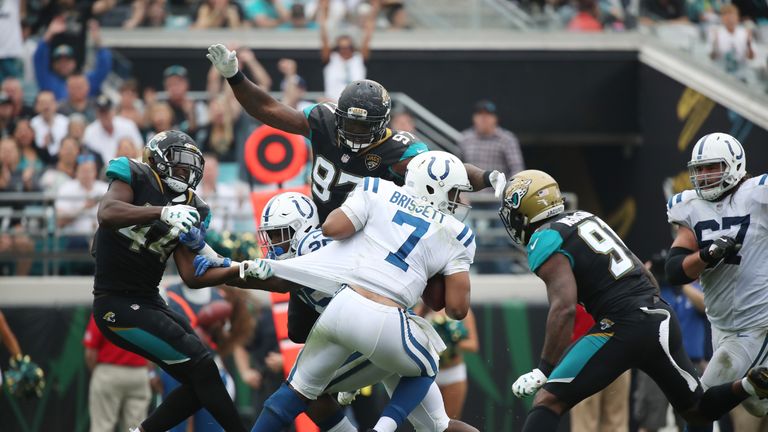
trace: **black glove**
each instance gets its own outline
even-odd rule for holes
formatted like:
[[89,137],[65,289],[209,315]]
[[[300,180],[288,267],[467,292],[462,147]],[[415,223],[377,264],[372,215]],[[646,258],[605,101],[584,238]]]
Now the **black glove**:
[[741,244],[737,244],[734,238],[726,236],[721,236],[713,241],[711,245],[700,250],[699,255],[702,260],[708,264],[712,264],[716,263],[722,259],[730,257],[736,254],[741,247]]

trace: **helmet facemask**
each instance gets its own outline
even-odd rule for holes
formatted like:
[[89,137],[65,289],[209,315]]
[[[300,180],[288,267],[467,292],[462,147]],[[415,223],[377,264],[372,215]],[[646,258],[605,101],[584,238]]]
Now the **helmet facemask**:
[[295,236],[296,232],[293,227],[286,225],[276,226],[260,227],[257,231],[259,240],[262,246],[267,249],[267,258],[279,260],[292,258],[296,255],[295,244]]
[[184,146],[176,145],[170,147],[162,154],[163,160],[156,160],[157,152],[153,157],[153,162],[165,184],[172,190],[177,193],[184,193],[188,188],[195,189],[202,179],[204,164],[204,160],[201,154],[195,149],[191,149]]
[[526,245],[528,241],[528,231],[530,225],[527,217],[515,209],[512,204],[511,199],[507,198],[502,201],[502,205],[499,211],[499,215],[508,234],[513,241],[519,245]]
[[350,107],[346,112],[337,108],[335,114],[339,142],[347,146],[353,152],[358,152],[381,140],[386,131],[386,126],[389,121],[389,110],[387,110],[387,114],[383,116],[368,116],[367,110],[360,108]]
[[688,163],[689,174],[692,183],[698,195],[705,200],[714,200],[718,198],[733,185],[728,174],[728,165],[723,159],[713,160],[692,161]]
[[472,191],[472,187],[461,186],[457,185],[447,193],[447,199],[438,206],[439,209],[454,215],[454,217],[460,221],[464,221],[468,215],[472,207],[468,204],[463,203],[460,196],[463,191]]

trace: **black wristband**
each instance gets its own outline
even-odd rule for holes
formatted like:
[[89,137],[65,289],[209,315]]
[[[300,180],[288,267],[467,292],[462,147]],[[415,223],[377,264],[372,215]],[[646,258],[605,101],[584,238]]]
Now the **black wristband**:
[[700,256],[701,260],[708,264],[713,264],[711,263],[715,262],[719,260],[714,258],[709,254],[709,247],[705,247],[699,250],[699,258]]
[[238,70],[236,74],[231,77],[227,78],[228,83],[232,86],[240,83],[245,80],[245,76],[242,72],[242,71]]
[[490,178],[492,171],[485,171],[483,174],[483,179],[485,187],[491,187],[493,186],[491,182]]
[[541,358],[537,367],[545,376],[549,377],[555,366],[552,364]]

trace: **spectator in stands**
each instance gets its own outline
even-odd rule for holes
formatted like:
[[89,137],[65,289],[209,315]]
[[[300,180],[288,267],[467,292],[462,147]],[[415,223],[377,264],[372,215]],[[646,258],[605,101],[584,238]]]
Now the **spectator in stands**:
[[21,8],[21,0],[6,0],[0,3],[0,29],[2,29],[2,37],[0,37],[0,81],[7,77],[15,77],[19,78],[23,75],[21,59],[23,52],[21,25],[21,20],[26,11]]
[[659,21],[670,22],[687,22],[688,20],[686,15],[685,4],[684,0],[642,0],[640,5],[641,15],[639,19],[642,24],[649,25]]
[[235,224],[240,210],[241,199],[238,195],[236,188],[229,184],[219,183],[219,160],[215,154],[209,153],[204,153],[205,167],[202,180],[197,189],[198,195],[206,201],[211,208],[211,212],[215,212],[216,218],[211,219],[210,229],[220,232],[225,231],[234,231]]
[[164,102],[156,102],[148,107],[147,112],[149,116],[149,126],[144,133],[144,142],[148,142],[156,134],[162,131],[179,128],[175,123],[174,125],[173,111],[170,106],[170,105]]
[[96,112],[95,100],[89,96],[90,90],[90,85],[86,76],[80,73],[76,73],[69,76],[66,81],[67,91],[67,98],[59,104],[58,112],[64,115],[69,116],[74,113],[83,114],[89,123],[95,120]]
[[241,21],[239,12],[237,7],[228,0],[207,0],[200,5],[197,11],[197,17],[195,22],[191,27],[200,29],[217,28],[237,28],[241,26]]
[[281,102],[296,109],[301,110],[313,104],[313,103],[304,99],[307,88],[306,82],[297,72],[297,64],[295,60],[287,58],[283,58],[278,61],[278,71],[282,74],[282,78],[280,82],[280,88],[283,93]]
[[525,169],[523,157],[518,140],[513,133],[503,128],[498,125],[497,105],[489,100],[480,100],[475,104],[473,118],[473,127],[464,131],[462,140],[459,144],[462,154],[463,161],[487,170],[498,170],[505,173],[509,177]]
[[188,95],[189,86],[187,69],[179,65],[172,65],[164,70],[164,87],[168,97],[168,103],[173,110],[174,118],[173,122],[177,125],[179,129],[193,136],[198,127],[199,112],[206,108],[196,107],[194,102]]
[[38,147],[42,150],[43,159],[47,162],[58,153],[61,139],[65,137],[67,133],[68,123],[68,118],[57,112],[57,103],[53,92],[49,91],[41,91],[37,96],[35,105],[35,109],[38,114],[31,121],[31,125],[35,133],[35,140]]
[[400,1],[396,1],[394,2],[389,2],[382,8],[384,9],[389,29],[396,30],[408,30],[412,28],[411,22],[404,4]]
[[393,111],[390,122],[390,127],[394,129],[414,133],[416,132],[416,127],[415,120],[409,111],[400,107],[399,109]]
[[117,110],[117,114],[133,121],[140,129],[144,127],[144,106],[138,95],[138,84],[135,79],[128,79],[121,84],[120,89],[120,101]]
[[734,4],[724,4],[720,10],[721,24],[711,29],[708,39],[708,44],[711,58],[721,64],[728,73],[737,73],[746,63],[748,59],[753,59],[755,54],[752,45],[752,35],[750,31],[743,26],[739,24],[739,9]]
[[68,117],[69,122],[67,130],[67,135],[76,138],[80,142],[82,142],[85,134],[85,130],[89,123],[85,116],[78,113],[74,113]]
[[155,27],[156,28],[161,28],[166,26],[167,12],[165,0],[134,0],[132,4],[132,10],[130,18],[123,24],[123,28],[130,29],[138,27],[147,28]]
[[117,158],[122,157],[126,157],[133,160],[137,161],[141,161],[141,152],[139,149],[140,145],[136,143],[129,137],[124,137],[119,140],[117,150],[115,156]]
[[210,120],[209,124],[199,129],[196,135],[196,141],[202,152],[210,152],[215,154],[217,158],[225,162],[233,162],[237,160],[236,149],[234,138],[234,128],[233,119],[228,106],[223,97],[219,97],[210,101],[208,107]]
[[24,103],[24,94],[22,85],[20,79],[10,77],[3,80],[0,89],[3,92],[7,94],[11,101],[13,106],[13,117],[16,118],[25,117],[30,118],[34,116],[35,114],[34,108]]
[[79,140],[71,136],[67,136],[62,140],[60,150],[54,166],[47,169],[43,174],[40,180],[40,186],[45,193],[50,196],[56,196],[60,187],[65,183],[75,178],[75,173],[77,158],[81,151],[81,145]]
[[13,105],[9,96],[4,92],[0,91],[0,138],[11,135],[15,127],[15,120],[13,114]]
[[[15,254],[22,257],[16,261],[15,274],[21,276],[28,275],[31,268],[32,262],[30,258],[26,258],[34,251],[34,243],[25,231],[24,219],[17,213],[23,211],[26,204],[25,200],[16,202],[4,202],[3,206],[12,209],[13,213],[10,217],[0,218],[0,230],[3,247],[10,245]],[[32,192],[38,189],[33,167],[28,167],[24,170],[20,169],[20,153],[16,142],[11,138],[1,138],[0,143],[0,192]]]
[[30,123],[30,119],[24,118],[20,118],[16,123],[13,136],[18,146],[20,153],[20,169],[24,170],[28,167],[32,167],[36,178],[40,176],[44,170],[45,164],[40,156],[40,152],[35,143],[35,135]]
[[578,0],[578,12],[571,20],[568,25],[568,31],[587,32],[591,32],[602,31],[602,25],[599,19],[599,12],[596,0]]
[[276,27],[282,23],[283,19],[275,5],[280,6],[279,1],[281,0],[243,0],[243,6],[247,20],[252,21],[258,28],[272,28]]
[[373,0],[373,7],[366,19],[359,51],[355,46],[353,39],[348,35],[342,35],[336,38],[335,47],[330,45],[327,20],[329,5],[329,0],[321,0],[318,7],[318,20],[320,27],[321,51],[321,59],[324,65],[323,71],[326,97],[332,100],[336,101],[346,85],[354,81],[366,78],[366,63],[370,57],[370,44],[375,26],[375,20],[379,10],[380,0]]
[[287,13],[288,16],[286,21],[279,25],[278,28],[283,29],[313,29],[317,28],[316,22],[308,18],[306,12],[304,3],[293,3]]
[[91,372],[88,397],[89,403],[90,431],[114,431],[118,425],[118,431],[125,431],[141,422],[146,416],[151,398],[147,360],[140,356],[117,347],[104,337],[96,325],[93,315],[91,316],[82,341],[86,351],[84,356],[86,365]]
[[[629,432],[629,417],[631,375],[631,371],[626,371],[605,388],[574,406],[570,411],[571,421],[571,432]],[[572,335],[572,343],[585,335],[596,322],[583,306],[577,304]]]
[[126,118],[115,115],[112,101],[105,95],[101,95],[96,99],[97,113],[97,120],[88,125],[85,131],[83,141],[84,145],[94,151],[100,154],[102,161],[106,163],[115,157],[120,139],[128,137],[139,146],[143,146],[143,142],[141,134],[138,128],[134,122]]
[[[67,98],[66,79],[77,71],[77,63],[74,49],[69,45],[59,45],[52,52],[49,43],[53,37],[66,29],[66,23],[62,17],[57,17],[52,22],[39,44],[34,56],[37,81],[38,87],[42,90],[48,90],[53,92],[58,100],[63,100]],[[100,48],[101,39],[99,30],[92,26],[91,33],[97,48],[96,57],[96,63],[94,69],[86,73],[89,84],[89,94],[92,98],[98,95],[102,84],[112,67],[112,53],[106,48]]]
[[[91,239],[97,227],[97,207],[99,202],[108,189],[108,184],[97,179],[98,171],[97,161],[93,155],[84,154],[77,157],[77,164],[74,179],[62,184],[58,191],[55,202],[56,216],[56,223],[62,236],[66,236],[64,242],[66,250],[73,251],[89,251]],[[93,264],[90,262],[85,265],[76,267],[81,271],[74,271],[79,274],[92,274]]]

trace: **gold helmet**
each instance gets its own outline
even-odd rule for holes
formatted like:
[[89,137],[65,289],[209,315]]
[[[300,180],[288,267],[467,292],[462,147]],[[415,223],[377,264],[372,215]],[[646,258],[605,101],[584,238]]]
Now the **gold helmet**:
[[530,231],[531,225],[561,213],[565,210],[564,201],[557,183],[550,175],[542,171],[534,170],[524,170],[513,176],[506,185],[499,214],[511,239],[520,245],[526,245],[532,234]]

